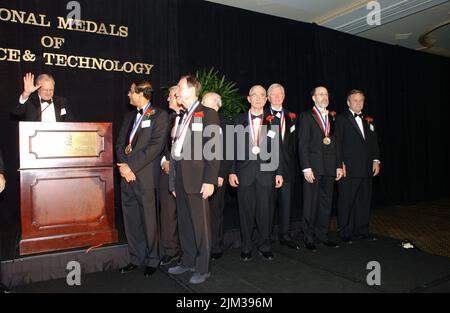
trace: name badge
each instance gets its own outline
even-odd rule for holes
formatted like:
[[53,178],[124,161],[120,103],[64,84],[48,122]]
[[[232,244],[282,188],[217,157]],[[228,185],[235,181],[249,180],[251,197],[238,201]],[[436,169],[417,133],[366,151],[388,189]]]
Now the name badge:
[[274,138],[275,138],[276,133],[274,131],[270,130],[269,131],[267,134],[267,136],[273,139]]
[[141,126],[141,128],[147,128],[151,126],[151,120],[144,120],[146,121],[142,121]]
[[64,107],[63,109],[62,107],[60,115],[62,115],[60,116],[66,115],[66,111]]
[[192,130],[195,131],[203,131],[203,123],[199,122],[201,123],[197,123],[195,121],[192,125]]
[[374,127],[371,123],[370,125],[370,129],[373,133],[374,131]]
[[293,125],[290,129],[290,133],[294,132],[295,130],[295,125]]

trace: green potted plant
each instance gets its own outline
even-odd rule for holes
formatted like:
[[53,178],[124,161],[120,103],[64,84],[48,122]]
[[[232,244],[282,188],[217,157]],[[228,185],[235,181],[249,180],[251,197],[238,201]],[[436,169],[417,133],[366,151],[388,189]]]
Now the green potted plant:
[[214,92],[220,95],[222,100],[222,106],[220,110],[227,119],[232,119],[238,114],[245,111],[245,108],[243,104],[243,97],[240,96],[236,87],[236,83],[231,81],[226,80],[224,75],[220,77],[218,71],[213,67],[208,70],[204,69],[196,71],[196,75],[200,82],[202,86],[200,94],[200,98],[208,92]]

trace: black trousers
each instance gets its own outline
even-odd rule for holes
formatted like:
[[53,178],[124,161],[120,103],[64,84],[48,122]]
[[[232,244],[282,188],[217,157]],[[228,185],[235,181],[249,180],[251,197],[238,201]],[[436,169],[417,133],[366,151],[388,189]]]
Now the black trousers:
[[323,242],[328,240],[328,232],[331,214],[334,179],[334,177],[328,176],[315,176],[316,178],[312,184],[305,180],[303,183],[303,208],[302,227],[304,234],[304,238],[305,242],[312,244],[314,243]]
[[121,184],[122,208],[123,212],[125,229],[130,257],[130,262],[136,265],[158,267],[160,260],[158,253],[158,236],[157,217],[155,195],[155,188],[142,189],[138,181],[127,183],[123,178]]
[[211,222],[212,244],[212,253],[222,253],[224,248],[224,230],[223,226],[224,216],[223,218],[224,211],[224,207],[226,184],[224,180],[224,184],[214,192],[209,201],[211,214]]
[[189,194],[185,192],[180,174],[180,170],[177,166],[177,176],[175,182],[175,187],[177,207],[178,227],[179,236],[182,253],[181,262],[184,266],[193,268],[201,274],[209,273],[209,268],[211,248],[211,238],[210,215],[209,201],[202,198],[201,193]]
[[274,186],[267,186],[260,184],[256,179],[250,186],[238,186],[237,193],[242,241],[241,250],[245,253],[250,253],[253,249],[254,244],[256,245],[258,250],[263,252],[267,252],[271,251],[271,245],[270,236],[272,227],[273,215],[273,204]]
[[277,216],[278,228],[278,240],[290,240],[289,231],[291,212],[291,199],[292,182],[284,182],[282,187],[275,190],[275,199],[274,203],[275,211],[275,215]]
[[353,236],[363,235],[367,235],[368,231],[370,216],[371,197],[372,189],[372,177],[362,178],[357,178],[347,177],[340,180],[338,186],[339,190],[338,191],[339,196],[338,203],[338,224],[340,236],[350,238]]
[[161,255],[173,256],[179,254],[180,250],[177,225],[177,217],[176,200],[172,193],[169,190],[169,175],[161,171],[159,195],[160,209],[159,219],[160,225],[160,251]]

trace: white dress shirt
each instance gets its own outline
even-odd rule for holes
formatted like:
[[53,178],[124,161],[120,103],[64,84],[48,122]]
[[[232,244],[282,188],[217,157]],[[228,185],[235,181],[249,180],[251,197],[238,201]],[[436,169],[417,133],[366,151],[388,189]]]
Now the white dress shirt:
[[[363,125],[362,116],[362,115],[358,117],[355,118],[354,115],[356,112],[352,111],[350,108],[349,110],[352,114],[352,115],[355,119],[362,134],[364,139],[365,139],[365,134]],[[358,114],[362,114],[360,113],[362,112],[358,113]]]

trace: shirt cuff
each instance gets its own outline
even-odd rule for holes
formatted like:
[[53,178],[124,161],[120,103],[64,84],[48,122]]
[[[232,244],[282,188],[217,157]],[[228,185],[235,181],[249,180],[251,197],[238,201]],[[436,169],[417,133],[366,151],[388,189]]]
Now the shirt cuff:
[[167,160],[165,156],[163,156],[160,163],[161,169],[162,167],[164,162],[168,161]]
[[23,99],[21,94],[19,98],[19,103],[22,104],[23,104],[29,99],[27,98]]
[[380,164],[382,163],[378,160],[376,159],[372,161],[375,162],[379,164]]
[[313,170],[311,168],[305,168],[307,169],[303,169],[302,171],[303,173]]

